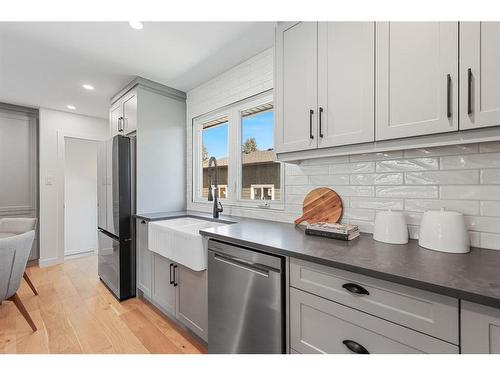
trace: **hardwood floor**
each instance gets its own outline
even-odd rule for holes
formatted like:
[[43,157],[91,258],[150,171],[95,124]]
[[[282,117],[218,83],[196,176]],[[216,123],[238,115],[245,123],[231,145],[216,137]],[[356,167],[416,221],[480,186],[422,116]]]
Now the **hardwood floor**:
[[18,293],[39,331],[34,332],[12,302],[6,301],[0,305],[0,353],[107,353],[130,354],[134,353],[195,354],[206,353],[206,347],[198,342],[193,336],[162,315],[150,304],[140,299],[136,298],[119,303],[99,280],[97,276],[97,261],[96,256],[67,260],[64,264],[45,268],[33,267],[28,268],[27,273],[40,294],[36,296],[24,281]]

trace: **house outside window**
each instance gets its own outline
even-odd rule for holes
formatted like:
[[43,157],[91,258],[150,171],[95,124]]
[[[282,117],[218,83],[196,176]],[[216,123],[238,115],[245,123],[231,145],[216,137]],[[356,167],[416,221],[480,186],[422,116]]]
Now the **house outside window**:
[[218,195],[222,202],[230,205],[273,208],[283,208],[282,193],[283,169],[281,163],[277,161],[274,149],[274,110],[272,93],[267,93],[257,97],[224,108],[209,115],[199,117],[193,121],[193,201],[200,203],[207,202],[208,188],[208,161],[213,155],[217,161],[218,183]]

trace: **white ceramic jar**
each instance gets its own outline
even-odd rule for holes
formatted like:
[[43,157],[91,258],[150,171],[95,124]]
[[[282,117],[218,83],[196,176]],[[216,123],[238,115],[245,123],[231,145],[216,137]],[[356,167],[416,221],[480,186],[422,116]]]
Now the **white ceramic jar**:
[[389,210],[387,211],[378,211],[376,215],[373,237],[376,241],[393,244],[404,244],[408,243],[408,230],[406,220],[402,212]]
[[451,253],[466,253],[470,251],[469,238],[464,219],[463,214],[458,212],[441,210],[439,211],[428,211],[424,213],[420,226],[419,241],[420,246],[428,249]]

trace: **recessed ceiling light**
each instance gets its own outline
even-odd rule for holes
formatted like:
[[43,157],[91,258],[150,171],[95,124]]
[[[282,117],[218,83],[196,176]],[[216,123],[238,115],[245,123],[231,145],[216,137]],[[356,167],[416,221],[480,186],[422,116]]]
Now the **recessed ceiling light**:
[[129,25],[134,29],[140,30],[144,27],[143,26],[142,22],[138,21],[129,21]]
[[73,105],[67,105],[66,107],[71,110],[75,110],[77,108]]
[[87,90],[94,90],[94,87],[92,85],[88,84],[83,84],[82,87]]

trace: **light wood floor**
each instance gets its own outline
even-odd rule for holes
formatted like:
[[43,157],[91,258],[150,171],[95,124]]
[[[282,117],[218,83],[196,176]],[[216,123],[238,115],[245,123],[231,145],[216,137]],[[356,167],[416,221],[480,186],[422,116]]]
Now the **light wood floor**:
[[3,302],[0,306],[0,353],[164,353],[171,354],[190,353],[195,354],[206,353],[206,348],[189,334],[161,315],[154,307],[142,300],[135,298],[119,303],[99,280],[97,276],[97,260],[95,256],[69,260],[62,264],[46,268],[30,267],[27,271],[40,295],[34,296],[24,280],[18,294],[39,329],[34,334],[12,302]]

